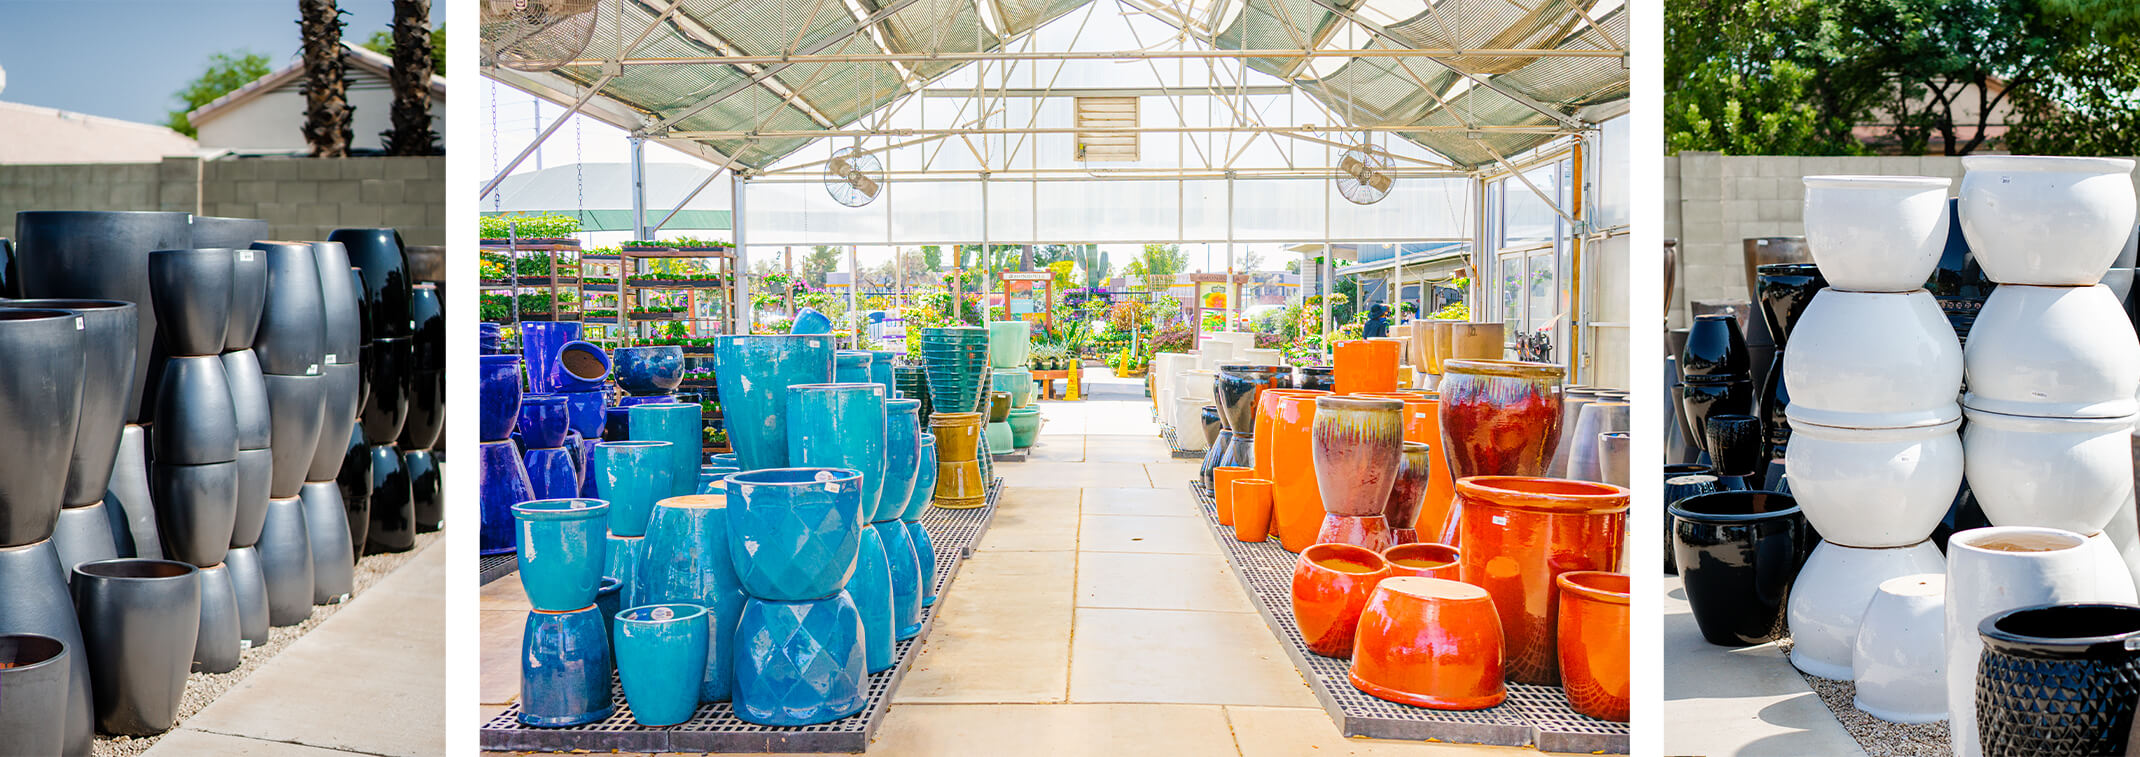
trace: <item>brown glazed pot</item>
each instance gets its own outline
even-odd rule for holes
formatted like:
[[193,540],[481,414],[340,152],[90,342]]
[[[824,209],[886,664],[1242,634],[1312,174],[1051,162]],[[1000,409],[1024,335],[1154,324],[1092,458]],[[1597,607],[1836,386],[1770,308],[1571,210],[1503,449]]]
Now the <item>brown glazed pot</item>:
[[1381,516],[1395,481],[1403,447],[1403,401],[1395,399],[1342,396],[1317,396],[1311,434],[1312,457],[1318,486],[1326,513],[1343,516]]
[[1483,475],[1508,476],[1538,476],[1544,472],[1560,436],[1562,366],[1506,360],[1446,360],[1444,377],[1439,387],[1443,448],[1454,480]]
[[1390,531],[1390,544],[1403,544],[1417,541],[1416,524],[1428,494],[1430,480],[1433,474],[1432,457],[1429,444],[1422,442],[1407,441],[1402,444],[1401,453],[1390,494],[1383,507],[1383,515]]
[[1630,490],[1608,484],[1519,476],[1483,476],[1459,479],[1462,581],[1484,588],[1493,598],[1506,638],[1506,666],[1510,681],[1546,685],[1559,683],[1555,578],[1568,571],[1614,571],[1620,562]]

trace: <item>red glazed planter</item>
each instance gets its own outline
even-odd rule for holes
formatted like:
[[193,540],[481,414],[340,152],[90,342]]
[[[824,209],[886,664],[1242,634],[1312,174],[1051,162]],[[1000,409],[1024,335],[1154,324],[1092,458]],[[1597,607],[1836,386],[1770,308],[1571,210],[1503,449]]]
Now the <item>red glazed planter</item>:
[[1360,619],[1349,678],[1353,686],[1370,695],[1393,702],[1436,709],[1471,710],[1496,706],[1505,699],[1502,631],[1492,598],[1478,586],[1442,579],[1400,576],[1381,582]]
[[1230,526],[1234,524],[1234,511],[1232,499],[1232,482],[1241,478],[1254,477],[1253,468],[1234,466],[1218,466],[1213,468],[1212,490],[1217,518],[1220,524]]
[[1400,342],[1362,339],[1338,342],[1334,345],[1333,358],[1335,389],[1338,394],[1350,394],[1364,392],[1389,392],[1397,390],[1400,359]]
[[1384,517],[1379,515],[1357,516],[1326,514],[1315,538],[1316,544],[1348,544],[1379,552],[1391,545],[1390,536]]
[[1439,386],[1441,433],[1445,454],[1454,480],[1483,475],[1534,476],[1543,474],[1559,439],[1564,369],[1557,365],[1497,360],[1446,360],[1444,377]]
[[1576,712],[1604,720],[1626,722],[1629,718],[1630,678],[1630,578],[1625,574],[1591,571],[1575,571],[1558,575],[1558,659],[1564,690]]
[[1408,576],[1458,580],[1461,572],[1460,552],[1457,548],[1437,543],[1425,542],[1392,545],[1383,550],[1382,554],[1390,566],[1393,576]]
[[1326,657],[1344,658],[1352,655],[1355,630],[1376,584],[1390,574],[1389,567],[1377,552],[1348,544],[1315,544],[1302,552],[1294,570],[1291,592],[1295,620],[1310,651]]
[[1396,472],[1396,479],[1383,509],[1383,516],[1389,528],[1390,545],[1418,542],[1416,524],[1428,494],[1428,485],[1433,473],[1429,445],[1423,442],[1405,441],[1402,446],[1402,456]]
[[1511,681],[1549,685],[1559,683],[1557,668],[1555,577],[1569,571],[1614,571],[1620,562],[1630,490],[1609,484],[1520,476],[1480,476],[1459,480],[1462,580],[1485,589],[1493,598],[1506,636],[1506,663]]

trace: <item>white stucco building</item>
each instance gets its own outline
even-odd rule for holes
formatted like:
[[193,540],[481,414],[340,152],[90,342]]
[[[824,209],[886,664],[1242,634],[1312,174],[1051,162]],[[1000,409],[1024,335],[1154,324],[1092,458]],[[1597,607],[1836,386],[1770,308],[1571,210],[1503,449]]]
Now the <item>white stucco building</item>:
[[[301,59],[229,93],[187,114],[197,131],[199,148],[245,154],[301,154],[310,152],[302,130],[305,118],[303,63]],[[382,150],[382,133],[391,128],[392,90],[388,79],[393,60],[388,56],[344,42],[348,100],[353,110],[352,151],[375,152]],[[434,76],[431,80],[432,131],[446,135],[445,77]]]

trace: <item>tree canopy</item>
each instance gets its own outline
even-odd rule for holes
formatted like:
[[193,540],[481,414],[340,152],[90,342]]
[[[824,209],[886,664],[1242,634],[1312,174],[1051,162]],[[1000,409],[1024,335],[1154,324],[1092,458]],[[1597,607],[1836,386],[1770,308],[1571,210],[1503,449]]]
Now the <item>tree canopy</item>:
[[182,106],[168,113],[167,123],[168,127],[191,137],[197,136],[197,131],[186,119],[187,114],[271,72],[267,56],[245,50],[215,54],[210,57],[207,68],[199,77],[173,95]]
[[[431,30],[431,46],[433,51],[432,64],[434,74],[443,76],[446,72],[446,32],[443,24]],[[377,30],[361,45],[366,49],[389,56],[393,55],[393,38],[390,30]]]

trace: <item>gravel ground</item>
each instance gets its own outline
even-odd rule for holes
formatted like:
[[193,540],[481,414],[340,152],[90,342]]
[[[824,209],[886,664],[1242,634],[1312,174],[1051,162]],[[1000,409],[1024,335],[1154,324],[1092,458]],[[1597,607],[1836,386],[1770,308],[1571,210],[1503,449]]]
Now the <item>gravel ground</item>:
[[[1881,720],[1855,708],[1852,703],[1855,693],[1854,683],[1823,678],[1798,671],[1844,728],[1870,757],[1949,757],[1951,740],[1947,721],[1924,724],[1900,724]],[[1787,638],[1776,645],[1786,657],[1783,663],[1787,665],[1790,643]]]
[[[223,674],[191,673],[178,714],[178,727],[279,653],[347,605],[314,606],[310,618],[292,626],[271,628],[268,643],[245,652],[238,668]],[[374,555],[360,559],[356,567],[354,596],[360,595],[378,581],[439,540],[443,532],[418,535],[415,548],[406,553]],[[95,757],[133,757],[147,751],[161,736],[131,737],[99,734],[94,746]]]

